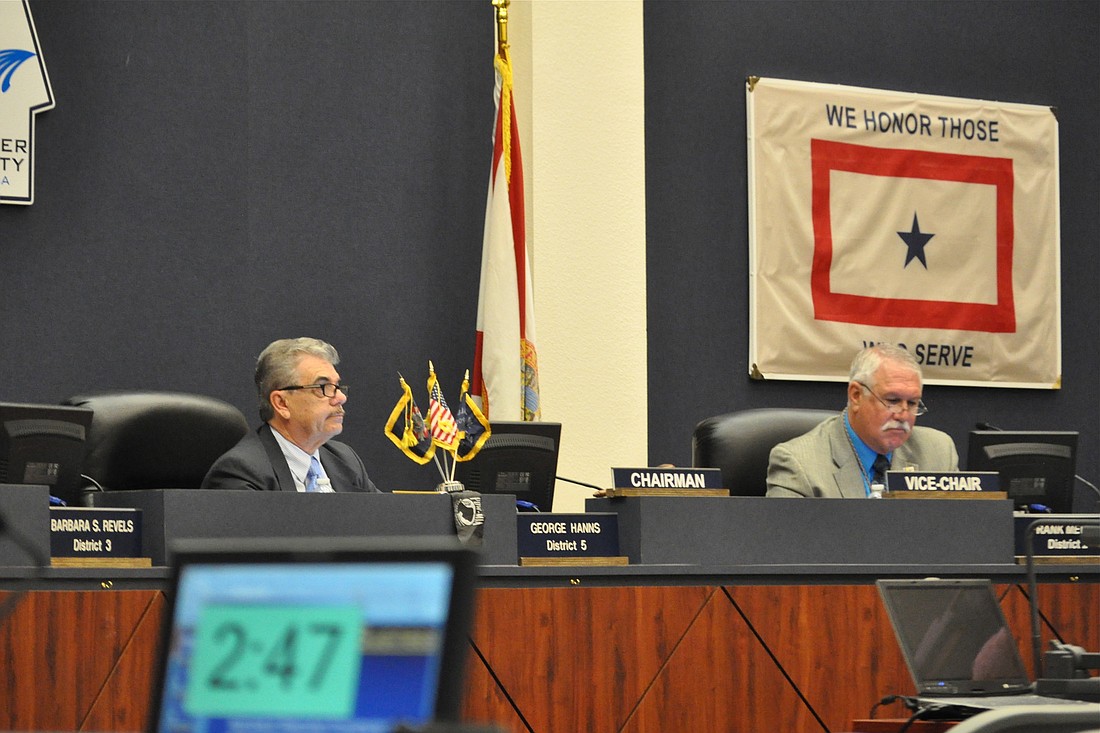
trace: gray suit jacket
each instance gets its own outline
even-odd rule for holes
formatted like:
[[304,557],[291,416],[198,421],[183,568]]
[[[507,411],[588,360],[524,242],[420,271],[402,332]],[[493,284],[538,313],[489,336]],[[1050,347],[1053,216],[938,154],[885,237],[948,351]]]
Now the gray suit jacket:
[[[805,434],[774,447],[770,453],[767,483],[769,497],[806,497],[865,498],[866,491],[858,460],[846,436],[843,413],[825,421]],[[917,426],[904,444],[893,452],[891,470],[957,471],[959,457],[951,436],[932,428]]]
[[[281,449],[269,425],[264,424],[255,432],[246,434],[236,445],[218,459],[205,476],[201,489],[246,489],[272,491],[297,491],[296,485]],[[343,443],[329,440],[319,450],[321,464],[335,492],[357,491],[379,493],[378,489],[369,478],[363,462],[351,447]]]

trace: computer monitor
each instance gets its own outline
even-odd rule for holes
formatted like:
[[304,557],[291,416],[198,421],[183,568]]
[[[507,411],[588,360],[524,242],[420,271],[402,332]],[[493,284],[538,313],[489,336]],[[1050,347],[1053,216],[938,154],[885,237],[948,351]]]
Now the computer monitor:
[[969,436],[967,469],[971,471],[997,471],[1000,475],[1000,487],[1017,506],[1042,504],[1055,513],[1072,513],[1078,433],[1070,431],[1033,431],[973,430]]
[[49,487],[50,493],[70,504],[78,503],[81,484],[80,476],[86,449],[85,442],[93,413],[91,409],[54,405],[24,404],[0,402],[0,483],[42,485]]
[[548,422],[518,422],[492,421],[491,435],[474,458],[469,461],[456,463],[455,478],[468,490],[486,494],[515,494],[520,510],[552,511],[556,472],[561,430],[561,424]]
[[457,721],[460,716],[466,653],[476,587],[477,555],[450,537],[313,538],[196,539],[172,543],[169,604],[162,631],[161,659],[147,729],[157,733],[391,733],[400,722],[418,726],[433,721]]

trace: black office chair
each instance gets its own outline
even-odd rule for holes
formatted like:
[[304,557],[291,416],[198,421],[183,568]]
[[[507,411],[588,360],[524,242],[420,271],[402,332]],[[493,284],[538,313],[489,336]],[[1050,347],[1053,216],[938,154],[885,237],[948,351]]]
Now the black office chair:
[[83,489],[85,495],[94,491],[174,488],[197,489],[214,461],[239,441],[249,429],[247,421],[237,407],[208,396],[175,392],[133,391],[72,396],[64,403],[93,409],[93,416],[87,439],[87,449],[82,473],[93,481]]
[[829,417],[837,415],[837,411],[793,408],[760,408],[728,413],[704,419],[694,428],[692,439],[692,466],[697,467],[721,468],[724,487],[730,490],[731,495],[744,496],[763,496],[766,492],[766,479],[770,451],[775,445],[805,433]]

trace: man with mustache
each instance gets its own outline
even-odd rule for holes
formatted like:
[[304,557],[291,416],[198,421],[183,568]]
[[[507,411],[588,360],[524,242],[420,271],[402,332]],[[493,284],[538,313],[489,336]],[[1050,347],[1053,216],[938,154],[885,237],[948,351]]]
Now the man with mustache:
[[840,415],[828,419],[802,436],[776,446],[771,450],[767,480],[767,497],[796,497],[861,498],[871,496],[872,484],[885,484],[885,470],[913,470],[943,472],[959,470],[957,450],[950,436],[933,428],[915,426],[916,418],[928,411],[922,400],[922,373],[919,365],[907,350],[888,344],[880,344],[861,350],[852,361],[847,389],[847,407]]
[[264,422],[257,431],[246,435],[211,467],[202,484],[203,489],[246,489],[274,491],[324,492],[343,491],[380,492],[368,476],[363,462],[350,446],[330,439],[342,432],[348,389],[335,369],[340,357],[333,346],[317,338],[278,339],[263,350],[257,360],[255,375],[260,415]]

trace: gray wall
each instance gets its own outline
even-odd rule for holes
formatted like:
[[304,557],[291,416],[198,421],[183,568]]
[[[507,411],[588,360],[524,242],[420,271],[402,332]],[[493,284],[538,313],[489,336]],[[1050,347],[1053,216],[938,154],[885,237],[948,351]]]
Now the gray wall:
[[353,388],[345,439],[360,451],[379,484],[387,488],[432,485],[432,472],[405,459],[382,435],[383,424],[399,395],[397,373],[401,369],[422,396],[430,357],[452,400],[472,359],[484,206],[491,154],[493,11],[488,1],[406,2],[176,2],[32,0],[31,4],[57,107],[37,117],[37,198],[33,207],[0,206],[0,344],[0,400],[56,402],[81,391],[124,388],[173,389],[211,394],[235,404],[258,423],[250,375],[256,354],[275,337],[311,335],[329,340],[342,352],[341,375]]
[[[962,453],[976,420],[1012,429],[1066,429],[1082,431],[1078,472],[1097,484],[1100,455],[1100,308],[1096,291],[1100,276],[1100,152],[1097,133],[1100,108],[1100,4],[1092,2],[649,2],[645,4],[647,238],[650,426],[651,460],[690,461],[690,432],[700,418],[733,410],[766,406],[843,407],[843,388],[836,383],[754,382],[748,378],[748,273],[746,147],[744,79],[750,75],[1056,106],[1060,129],[1063,359],[1063,388],[1057,391],[928,386],[924,396],[932,411],[922,422],[950,432]],[[1094,494],[1078,487],[1079,508],[1094,504]]]
[[[228,400],[255,419],[250,373],[255,354],[274,337],[313,335],[332,341],[343,353],[342,377],[355,386],[344,439],[360,451],[383,488],[429,487],[433,474],[403,458],[382,436],[382,426],[397,397],[396,372],[403,369],[420,395],[428,358],[455,399],[462,370],[471,364],[492,107],[492,9],[488,0],[430,2],[31,0],[57,106],[38,117],[37,199],[33,207],[0,206],[0,400],[55,402],[89,389],[146,388],[203,392]],[[962,446],[974,420],[1009,426],[1082,430],[1081,473],[1095,481],[1100,450],[1100,353],[1097,296],[1100,224],[1096,122],[1100,111],[1100,18],[1097,3],[649,2],[645,3],[650,460],[689,462],[691,429],[700,418],[728,410],[767,405],[841,406],[839,385],[750,381],[747,377],[747,256],[743,78],[750,74],[1058,106],[1061,126],[1064,361],[1064,389],[1056,391],[928,387],[929,423],[949,431]]]

